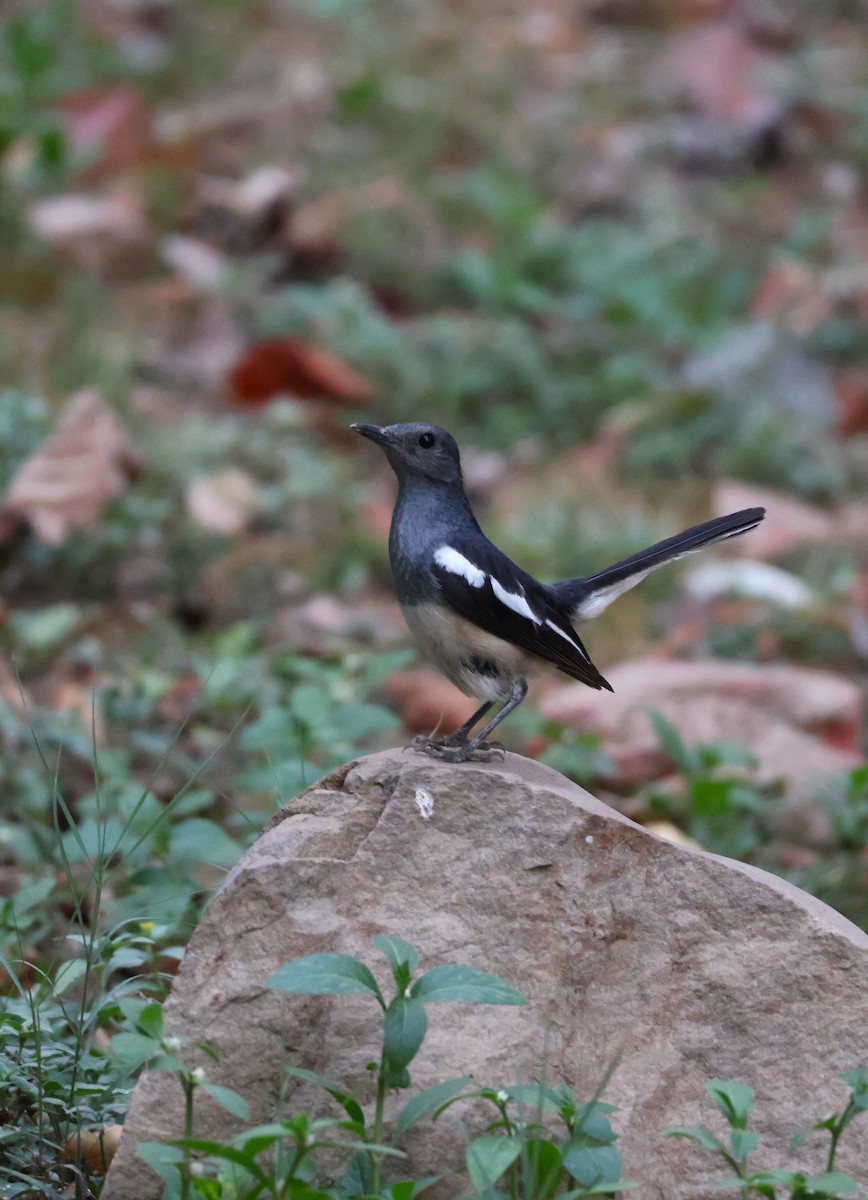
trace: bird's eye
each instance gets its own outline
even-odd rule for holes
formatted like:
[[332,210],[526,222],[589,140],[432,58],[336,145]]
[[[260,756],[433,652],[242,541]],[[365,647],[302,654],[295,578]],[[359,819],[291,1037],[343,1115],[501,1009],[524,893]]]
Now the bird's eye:
[[433,433],[425,432],[418,437],[418,445],[425,449],[431,448],[435,443],[436,439]]

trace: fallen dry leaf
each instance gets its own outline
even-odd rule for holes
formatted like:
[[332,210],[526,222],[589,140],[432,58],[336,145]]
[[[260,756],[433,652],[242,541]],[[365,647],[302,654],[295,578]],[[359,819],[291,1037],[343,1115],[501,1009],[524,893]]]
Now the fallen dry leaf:
[[67,403],[53,432],[15,474],[3,499],[3,511],[26,521],[39,539],[50,545],[61,545],[74,528],[87,527],[97,520],[106,504],[124,491],[138,464],[126,434],[97,390],[86,390],[76,394]]
[[836,381],[835,388],[839,409],[839,428],[845,436],[868,432],[868,371],[860,368],[852,368],[841,372]]
[[134,278],[140,273],[147,260],[150,232],[140,197],[128,190],[116,190],[112,195],[64,194],[37,202],[30,208],[29,223],[33,232],[67,255],[80,267],[111,278]]
[[761,72],[775,62],[777,56],[758,44],[747,27],[738,21],[715,20],[686,30],[675,38],[664,55],[659,69],[669,87],[678,87],[696,111],[750,125],[767,123],[779,112],[779,102],[770,89],[763,90]]
[[51,696],[50,707],[55,710],[64,710],[76,713],[83,729],[87,731],[89,739],[96,750],[106,745],[106,735],[105,722],[99,705],[95,699],[95,689],[94,685],[84,686],[73,680],[63,680],[56,688]]
[[215,291],[226,272],[228,264],[224,254],[201,239],[177,235],[164,238],[159,247],[160,256],[193,290]]
[[756,317],[772,319],[799,336],[806,336],[831,315],[835,305],[835,296],[825,285],[821,275],[796,260],[787,259],[773,265],[761,277],[751,301],[751,311]]
[[747,538],[745,548],[752,558],[767,558],[805,542],[828,540],[841,532],[834,515],[817,506],[812,505],[776,490],[733,479],[724,479],[715,483],[712,492],[712,511],[716,516],[754,505],[766,507],[766,518]]
[[383,686],[387,695],[398,702],[400,716],[406,728],[413,733],[430,734],[435,731],[441,734],[452,732],[464,723],[478,707],[478,703],[464,695],[451,683],[429,668],[421,667],[417,669],[396,672],[386,680]]
[[234,467],[228,467],[211,475],[198,477],[191,482],[186,492],[186,503],[188,514],[201,526],[210,532],[230,537],[248,527],[259,506],[259,495],[256,483],[246,472]]
[[704,849],[698,841],[686,834],[672,822],[665,820],[656,820],[645,823],[645,828],[659,837],[676,844],[698,850]]
[[150,140],[150,113],[140,93],[126,83],[109,88],[94,87],[63,97],[58,103],[65,116],[66,133],[72,146],[85,159],[84,178],[90,178],[131,168],[139,163],[146,155]]
[[230,383],[236,399],[241,404],[255,406],[265,404],[278,394],[290,394],[302,399],[322,399],[359,406],[370,400],[374,390],[369,382],[330,352],[295,339],[279,338],[252,344],[230,373]]
[[98,1130],[81,1130],[66,1140],[65,1155],[68,1162],[79,1162],[91,1171],[105,1172],[111,1163],[119,1145],[123,1127],[119,1124],[113,1124]]

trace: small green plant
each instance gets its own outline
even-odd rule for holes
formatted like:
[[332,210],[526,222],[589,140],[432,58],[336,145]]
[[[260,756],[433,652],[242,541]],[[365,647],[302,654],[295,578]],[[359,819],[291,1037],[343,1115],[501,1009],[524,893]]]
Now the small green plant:
[[92,940],[72,934],[69,940],[81,943],[81,957],[67,959],[50,975],[37,969],[35,982],[28,980],[29,964],[0,956],[0,964],[14,992],[0,1000],[0,1164],[4,1173],[0,1183],[0,1197],[23,1194],[21,1184],[26,1180],[28,1195],[57,1196],[56,1188],[90,1176],[86,1165],[69,1154],[69,1142],[84,1129],[105,1126],[122,1120],[133,1084],[128,1071],[119,1069],[100,1039],[100,1032],[124,1026],[123,1006],[132,1003],[128,993],[141,989],[146,982],[161,991],[160,981],[153,969],[153,936],[132,924]]
[[790,1143],[794,1152],[811,1132],[827,1132],[830,1138],[824,1171],[816,1174],[780,1169],[753,1171],[747,1161],[760,1145],[760,1134],[748,1128],[754,1103],[754,1090],[746,1084],[733,1081],[711,1080],[705,1089],[729,1126],[728,1144],[705,1126],[675,1128],[665,1131],[666,1136],[684,1138],[719,1156],[735,1174],[720,1183],[720,1187],[736,1190],[741,1200],[756,1196],[769,1200],[833,1200],[856,1195],[860,1190],[856,1180],[834,1168],[840,1139],[847,1126],[861,1113],[868,1110],[868,1071],[861,1068],[842,1074],[850,1093],[845,1108],[801,1130]]
[[[227,1142],[194,1137],[194,1098],[199,1088],[236,1116],[245,1117],[244,1101],[233,1091],[210,1084],[202,1067],[192,1070],[179,1059],[180,1041],[164,1036],[158,1006],[149,1005],[137,1015],[138,1031],[118,1036],[119,1051],[135,1061],[168,1070],[177,1075],[185,1096],[185,1136],[169,1144],[141,1143],[137,1152],[167,1182],[167,1195],[185,1200],[193,1194],[211,1200],[253,1200],[262,1195],[291,1200],[414,1200],[434,1179],[383,1181],[384,1160],[404,1157],[395,1143],[426,1117],[437,1118],[458,1101],[481,1100],[494,1106],[496,1118],[467,1145],[466,1164],[473,1197],[493,1200],[545,1200],[556,1195],[575,1200],[585,1196],[612,1195],[628,1186],[620,1181],[621,1163],[609,1117],[614,1108],[601,1102],[598,1094],[588,1103],[579,1102],[566,1085],[553,1089],[536,1083],[468,1090],[470,1075],[438,1083],[413,1097],[402,1109],[392,1130],[385,1126],[386,1091],[410,1087],[409,1065],[418,1053],[427,1029],[426,1005],[434,1002],[522,1005],[525,998],[498,977],[467,966],[443,965],[416,976],[419,954],[403,939],[378,934],[372,941],[389,961],[394,994],[387,1000],[367,965],[345,954],[316,954],[285,964],[267,983],[277,990],[314,995],[369,995],[382,1013],[382,1045],[379,1057],[368,1065],[375,1084],[374,1118],[369,1122],[359,1101],[337,1084],[313,1072],[292,1066],[286,1071],[286,1084],[299,1080],[322,1088],[343,1111],[341,1118],[315,1118],[304,1112],[246,1129]],[[541,1118],[556,1113],[565,1128],[563,1135],[551,1135]]]
[[831,782],[817,797],[829,817],[831,832],[840,848],[858,854],[868,846],[868,766],[860,766]]
[[[274,973],[267,985],[282,991],[324,995],[369,994],[383,1010],[382,1048],[379,1060],[368,1065],[376,1081],[376,1096],[371,1141],[376,1145],[382,1144],[385,1132],[384,1111],[387,1088],[409,1088],[411,1081],[408,1067],[419,1051],[427,1030],[426,1004],[458,1001],[475,1004],[518,1005],[526,1003],[522,995],[496,976],[467,966],[447,965],[432,968],[413,980],[420,960],[416,949],[401,938],[377,935],[372,939],[375,947],[387,958],[392,974],[395,992],[387,1002],[369,968],[355,957],[339,954],[318,954],[293,961]],[[380,1196],[382,1157],[380,1149],[367,1149],[354,1157],[353,1165],[368,1192]],[[322,1081],[329,1093],[338,1100],[333,1085]],[[364,1124],[361,1133],[368,1137]],[[352,1118],[358,1106],[353,1104]]]
[[[615,1107],[599,1100],[609,1075],[590,1102],[579,1102],[570,1088],[562,1083],[555,1090],[539,1083],[517,1084],[497,1089],[486,1087],[443,1098],[443,1091],[453,1089],[461,1080],[449,1081],[426,1090],[407,1104],[397,1123],[398,1136],[430,1112],[435,1119],[459,1100],[481,1099],[493,1105],[498,1114],[481,1135],[470,1142],[466,1152],[466,1167],[477,1197],[507,1197],[511,1200],[545,1200],[556,1195],[573,1199],[597,1195],[611,1196],[635,1186],[621,1180],[621,1156],[615,1145],[618,1137],[608,1120]],[[558,1115],[566,1132],[553,1134],[542,1119],[546,1113]]]
[[754,783],[748,772],[756,767],[756,762],[744,745],[726,742],[688,746],[675,726],[658,711],[650,710],[649,716],[661,746],[682,778],[678,789],[664,789],[654,784],[647,793],[647,802],[652,811],[675,822],[707,850],[740,859],[748,857],[769,838],[765,816],[777,793],[777,788]]

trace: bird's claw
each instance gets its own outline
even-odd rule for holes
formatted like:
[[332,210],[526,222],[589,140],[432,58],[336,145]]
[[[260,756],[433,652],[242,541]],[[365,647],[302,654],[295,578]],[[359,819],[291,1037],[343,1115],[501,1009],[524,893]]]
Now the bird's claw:
[[469,742],[451,742],[449,736],[441,739],[419,735],[404,748],[448,762],[458,763],[465,762],[488,762],[499,756],[504,759],[505,752],[499,744],[485,742],[473,747]]

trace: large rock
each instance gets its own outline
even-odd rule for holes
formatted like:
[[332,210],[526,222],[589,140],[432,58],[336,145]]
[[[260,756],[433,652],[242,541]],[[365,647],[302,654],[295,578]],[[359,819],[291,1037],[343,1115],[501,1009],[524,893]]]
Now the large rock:
[[[605,1097],[618,1106],[626,1178],[640,1181],[643,1200],[711,1200],[722,1167],[690,1144],[660,1138],[664,1127],[717,1120],[702,1092],[708,1078],[739,1078],[756,1088],[763,1166],[783,1165],[792,1132],[841,1105],[845,1092],[839,1073],[865,1062],[868,1021],[868,937],[826,906],[767,873],[665,842],[627,820],[548,768],[513,755],[493,764],[444,765],[411,753],[385,752],[344,767],[286,807],[229,876],[201,919],[164,1010],[167,1032],[213,1044],[221,1058],[208,1074],[248,1096],[256,1120],[270,1115],[285,1063],[321,1071],[369,1101],[371,1084],[364,1065],[377,1053],[378,1015],[366,998],[295,997],[267,990],[263,984],[277,967],[299,955],[331,950],[361,956],[387,981],[369,938],[379,932],[403,936],[420,948],[424,966],[459,962],[497,973],[529,997],[525,1009],[431,1005],[429,1034],[411,1071],[415,1088],[471,1071],[479,1082],[500,1085],[541,1076],[567,1082],[588,1098],[617,1054],[622,1055]],[[158,1200],[162,1185],[135,1157],[136,1142],[178,1136],[181,1125],[180,1090],[173,1076],[146,1072],[138,1086],[102,1200]],[[421,1128],[409,1147],[414,1170],[448,1175],[463,1161],[463,1137],[448,1116]],[[844,1138],[839,1166],[863,1177],[868,1156],[868,1123],[857,1123]],[[198,1133],[223,1136],[234,1127],[225,1113],[203,1097],[196,1116]],[[465,1190],[453,1174],[428,1195],[454,1200]],[[819,1171],[821,1150],[815,1139],[799,1151],[799,1162]],[[427,820],[420,810],[421,788],[434,803]],[[464,1106],[462,1118],[470,1128],[482,1116]]]

